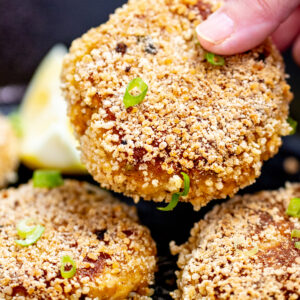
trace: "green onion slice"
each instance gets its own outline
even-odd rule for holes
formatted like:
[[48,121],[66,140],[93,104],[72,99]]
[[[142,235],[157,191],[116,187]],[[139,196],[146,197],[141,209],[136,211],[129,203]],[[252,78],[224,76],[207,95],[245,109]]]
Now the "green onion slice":
[[225,65],[225,61],[224,57],[208,52],[207,52],[205,56],[206,60],[211,64],[217,66],[223,66]]
[[259,250],[259,248],[258,247],[254,247],[254,248],[246,252],[246,255],[249,256],[253,256],[257,254]]
[[[66,279],[72,278],[75,275],[76,271],[76,264],[72,258],[70,256],[66,255],[67,256],[63,256],[61,260],[61,269],[60,267],[61,276]],[[69,271],[66,271],[66,267],[69,263],[72,267]]]
[[190,179],[188,175],[186,173],[182,172],[181,173],[182,177],[183,175],[184,183],[184,189],[181,195],[182,196],[187,196],[189,192],[190,188]]
[[[125,94],[123,99],[123,103],[124,103],[126,109],[130,107],[134,106],[141,103],[144,99],[146,95],[148,90],[148,86],[141,78],[137,77],[138,78],[133,79],[128,85],[126,89]],[[135,90],[136,88],[139,92],[139,94],[137,95],[132,95],[131,91]]]
[[300,249],[300,242],[295,242],[295,248]]
[[43,233],[45,229],[44,227],[40,225],[36,225],[32,232],[31,232],[25,236],[27,237],[23,240],[16,240],[16,243],[21,246],[25,247],[33,244],[37,242]]
[[33,186],[36,188],[52,188],[57,187],[63,185],[64,182],[61,175],[59,171],[43,170],[38,170],[34,172],[33,177]]
[[8,115],[9,120],[14,131],[17,136],[18,137],[22,137],[23,133],[23,131],[21,119],[20,114],[18,111],[15,111]]
[[[24,239],[34,231],[36,227],[37,226],[32,224],[34,224],[34,220],[30,218],[28,218],[23,220],[18,223],[16,229],[17,227],[17,232],[20,237]],[[33,225],[30,225],[31,224]]]
[[290,131],[290,135],[292,135],[296,133],[297,129],[298,122],[293,119],[290,117],[287,119],[287,121],[292,128],[291,133]]
[[288,207],[286,211],[286,214],[293,217],[297,217],[300,218],[300,198],[292,198],[290,202]]
[[179,201],[180,197],[180,193],[176,193],[172,195],[172,198],[169,204],[165,207],[159,207],[158,210],[165,211],[170,211],[174,210],[174,209],[177,205]]
[[190,188],[190,179],[188,175],[186,173],[182,172],[181,171],[181,175],[183,176],[184,183],[184,187],[182,192],[179,192],[172,195],[172,198],[170,203],[165,207],[159,207],[158,210],[165,211],[172,211],[177,205],[181,196],[187,196],[189,192]]
[[300,238],[300,230],[296,229],[293,229],[291,233],[291,238]]

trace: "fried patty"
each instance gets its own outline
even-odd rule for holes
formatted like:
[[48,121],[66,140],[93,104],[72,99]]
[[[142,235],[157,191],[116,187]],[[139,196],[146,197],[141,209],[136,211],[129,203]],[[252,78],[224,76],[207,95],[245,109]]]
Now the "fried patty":
[[0,187],[2,187],[9,183],[14,181],[16,177],[15,171],[17,167],[19,161],[18,156],[18,142],[12,127],[6,118],[0,114]]
[[[152,290],[148,286],[153,283],[156,266],[156,247],[148,229],[139,225],[136,210],[114,199],[109,193],[82,182],[67,180],[62,187],[51,189],[44,189],[34,188],[31,183],[21,186],[17,189],[3,190],[0,194],[0,299],[18,299],[23,296],[27,299],[84,299],[84,297],[102,299],[147,299]],[[15,240],[19,239],[16,228],[17,222],[31,217],[46,228],[38,242],[28,247],[22,247],[16,244]],[[61,258],[67,254],[77,263],[77,273],[70,279],[63,279],[60,272]]]
[[179,253],[178,265],[180,269],[177,273],[178,290],[172,294],[173,298],[189,300],[194,299],[300,299],[300,249],[295,248],[296,239],[291,239],[291,230],[296,229],[300,230],[300,219],[287,216],[285,212],[290,200],[295,197],[300,197],[300,184],[287,184],[286,188],[270,192],[266,191],[253,195],[238,196],[226,203],[214,207],[213,211],[207,214],[205,218],[195,225],[191,232],[191,236],[186,244],[178,247],[171,243],[171,249],[174,255]]
[[[288,105],[292,97],[286,82],[282,58],[270,39],[254,50],[238,55],[226,57],[224,66],[215,66],[206,61],[205,52],[198,43],[195,33],[196,26],[221,5],[221,1],[173,0],[130,0],[128,4],[117,10],[106,24],[91,30],[73,43],[69,53],[65,59],[62,73],[63,91],[69,107],[69,114],[81,146],[83,162],[96,181],[104,187],[132,197],[137,201],[142,197],[147,200],[170,201],[173,193],[179,191],[183,184],[181,172],[187,173],[192,181],[189,195],[181,200],[191,202],[197,210],[211,200],[235,194],[239,189],[253,183],[260,174],[263,161],[273,157],[281,144],[281,135],[288,135],[291,129],[287,123]],[[149,87],[146,97],[141,104],[125,109],[123,98],[128,82],[137,77],[141,78]]]

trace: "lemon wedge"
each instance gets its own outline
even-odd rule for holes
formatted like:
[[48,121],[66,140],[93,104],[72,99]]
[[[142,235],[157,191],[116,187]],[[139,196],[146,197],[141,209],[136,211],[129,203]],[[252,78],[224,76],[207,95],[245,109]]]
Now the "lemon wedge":
[[68,52],[64,45],[56,45],[50,51],[41,63],[31,81],[23,99],[19,114],[22,128],[21,149],[21,160],[27,166],[33,169],[42,168],[59,170],[64,173],[84,173],[85,169],[80,162],[80,154],[77,149],[78,145],[73,133],[67,114],[67,106],[61,94],[60,87],[60,74],[64,55]]

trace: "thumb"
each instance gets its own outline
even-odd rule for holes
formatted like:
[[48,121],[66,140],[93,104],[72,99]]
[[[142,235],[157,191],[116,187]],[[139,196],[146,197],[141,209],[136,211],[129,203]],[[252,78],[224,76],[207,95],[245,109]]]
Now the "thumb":
[[269,35],[273,33],[276,29],[292,12],[299,4],[300,0],[228,0],[219,10],[214,13],[205,21],[197,27],[198,38],[202,46],[209,51],[217,54],[230,55],[247,51],[262,43]]

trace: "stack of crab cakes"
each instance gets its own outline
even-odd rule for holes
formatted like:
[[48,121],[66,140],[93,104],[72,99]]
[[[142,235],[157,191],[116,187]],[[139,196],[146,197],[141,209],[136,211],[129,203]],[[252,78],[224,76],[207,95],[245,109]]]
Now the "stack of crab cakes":
[[[137,201],[141,198],[158,202],[178,200],[191,203],[196,211],[212,200],[233,196],[240,189],[253,183],[260,174],[263,162],[276,154],[282,142],[281,137],[290,134],[292,129],[287,121],[292,94],[287,83],[282,57],[270,39],[254,49],[242,54],[222,57],[207,52],[200,46],[195,33],[196,26],[223,5],[222,0],[129,0],[128,4],[116,10],[107,23],[91,30],[75,41],[64,61],[62,73],[62,89],[68,104],[68,113],[81,149],[83,162],[93,177],[102,187],[123,193]],[[0,191],[0,299],[61,299],[146,300],[152,297],[157,250],[149,230],[139,223],[136,209],[120,202],[107,192],[87,183],[73,180],[64,180],[54,171],[41,171],[32,181],[19,187]],[[187,242],[179,247],[171,242],[171,252],[179,255],[177,277],[178,289],[171,294],[175,300],[220,299],[298,299],[300,294],[300,201],[300,184],[288,184],[286,188],[276,191],[235,197],[226,203],[217,206],[195,225]],[[9,181],[17,165],[17,142],[8,123],[0,116],[0,168],[0,187]]]

